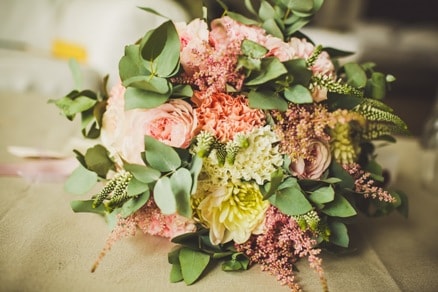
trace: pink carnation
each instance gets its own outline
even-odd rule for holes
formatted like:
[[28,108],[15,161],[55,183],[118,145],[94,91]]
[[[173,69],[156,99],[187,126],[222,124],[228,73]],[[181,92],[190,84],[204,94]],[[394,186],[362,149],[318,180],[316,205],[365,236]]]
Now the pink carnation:
[[211,133],[222,142],[232,140],[235,134],[248,132],[255,127],[259,127],[264,125],[264,115],[262,111],[258,109],[253,109],[248,106],[248,101],[244,96],[240,95],[234,97],[224,93],[214,93],[207,98],[202,100],[196,99],[196,97],[202,93],[197,92],[193,99],[198,106],[196,109],[196,113],[198,117],[199,125],[199,129]]

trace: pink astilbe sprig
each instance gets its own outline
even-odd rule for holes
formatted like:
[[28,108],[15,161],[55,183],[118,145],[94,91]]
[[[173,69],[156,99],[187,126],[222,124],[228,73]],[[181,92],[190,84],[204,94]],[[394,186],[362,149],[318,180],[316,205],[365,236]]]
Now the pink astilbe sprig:
[[168,238],[172,238],[179,235],[186,233],[195,231],[196,227],[193,220],[189,219],[177,214],[172,214],[168,215],[162,214],[160,210],[154,201],[151,198],[141,209],[136,212],[131,216],[134,221],[138,227],[144,234],[148,234]]
[[280,148],[281,152],[286,153],[294,160],[298,158],[307,159],[312,159],[312,153],[309,153],[310,145],[315,140],[326,141],[330,141],[330,136],[326,133],[325,129],[333,123],[331,115],[326,108],[319,104],[305,105],[301,105],[291,104],[286,112],[272,111],[271,112],[276,124],[275,131],[280,138]]
[[98,257],[94,263],[91,272],[95,271],[102,260],[105,256],[111,249],[114,244],[124,238],[130,236],[135,236],[136,232],[136,224],[135,220],[131,217],[124,218],[120,215],[117,216],[117,221],[116,225],[108,237],[105,244]]
[[325,292],[327,289],[327,284],[322,267],[322,261],[318,256],[321,250],[314,247],[317,243],[312,232],[308,229],[304,230],[300,228],[295,219],[282,213],[275,206],[270,206],[266,213],[265,228],[265,233],[258,235],[254,235],[246,242],[242,244],[236,245],[237,251],[241,252],[248,256],[251,262],[260,264],[262,270],[276,276],[278,281],[283,285],[286,285],[294,291],[301,291],[301,287],[296,283],[293,269],[296,262],[301,258],[307,256],[310,265],[318,274]]
[[354,192],[362,193],[365,198],[379,199],[377,200],[382,201],[389,203],[395,203],[396,199],[387,191],[381,187],[377,185],[375,180],[373,180],[370,172],[364,171],[360,165],[356,163],[348,164],[342,166],[350,175],[352,175],[355,181]]

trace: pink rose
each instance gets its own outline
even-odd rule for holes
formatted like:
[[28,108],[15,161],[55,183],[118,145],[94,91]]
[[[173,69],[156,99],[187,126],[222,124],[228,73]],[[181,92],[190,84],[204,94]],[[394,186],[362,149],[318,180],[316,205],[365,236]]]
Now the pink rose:
[[152,109],[134,109],[125,111],[123,96],[124,89],[121,85],[117,85],[111,92],[106,111],[103,118],[102,135],[102,143],[112,152],[116,153],[129,162],[142,164],[141,154],[144,150],[144,136],[148,135],[170,146],[183,148],[187,148],[195,134],[197,126],[197,118],[190,104],[181,99],[173,99],[166,103]]
[[264,42],[266,37],[266,31],[260,27],[254,26],[245,25],[238,22],[227,16],[216,19],[211,22],[210,42],[216,49],[220,48],[224,48],[229,49],[230,43],[236,43],[239,47],[236,47],[239,51],[241,42],[245,39],[253,41],[260,44]]
[[181,64],[184,69],[188,74],[192,74],[196,71],[198,71],[200,66],[204,63],[209,51],[211,50],[209,43],[209,34],[208,27],[205,21],[199,19],[195,19],[188,24],[180,22],[175,24],[178,32],[181,44],[180,59]]
[[312,155],[309,159],[305,159],[299,158],[291,163],[289,167],[291,173],[301,179],[319,179],[323,173],[329,165],[331,161],[331,154],[330,149],[328,144],[319,140],[313,140],[309,145],[309,151]]

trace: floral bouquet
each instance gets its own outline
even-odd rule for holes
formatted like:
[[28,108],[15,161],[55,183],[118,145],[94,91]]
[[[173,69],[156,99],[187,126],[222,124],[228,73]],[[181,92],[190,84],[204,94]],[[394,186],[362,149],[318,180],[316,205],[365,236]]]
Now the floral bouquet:
[[[375,141],[396,142],[391,135],[407,133],[406,125],[382,100],[393,77],[376,71],[374,63],[341,63],[338,59],[350,53],[315,44],[299,30],[308,23],[322,4],[323,0],[260,0],[255,4],[245,1],[249,17],[225,10],[222,17],[211,21],[196,19],[188,23],[174,23],[169,20],[147,33],[135,43],[127,46],[119,64],[120,82],[109,91],[95,92],[88,90],[75,90],[54,102],[70,120],[80,113],[83,135],[88,138],[100,138],[100,142],[83,153],[75,152],[80,165],[66,181],[67,190],[77,194],[91,192],[97,182],[101,186],[90,200],[71,202],[74,212],[93,212],[105,216],[114,227],[104,248],[94,266],[94,270],[113,242],[140,229],[145,233],[170,238],[177,246],[169,255],[172,282],[183,281],[189,285],[197,281],[209,265],[220,262],[224,271],[244,270],[256,264],[293,290],[301,290],[294,278],[294,265],[300,258],[307,257],[310,265],[317,273],[324,290],[328,289],[319,255],[322,249],[349,248],[348,226],[359,212],[372,216],[383,215],[397,209],[405,214],[406,200],[403,194],[385,188],[384,173],[375,159]],[[147,12],[158,13],[144,7]]]

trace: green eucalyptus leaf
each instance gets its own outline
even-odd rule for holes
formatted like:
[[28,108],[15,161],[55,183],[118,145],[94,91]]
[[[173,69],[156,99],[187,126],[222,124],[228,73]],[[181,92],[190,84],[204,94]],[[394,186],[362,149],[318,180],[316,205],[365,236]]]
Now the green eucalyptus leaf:
[[107,172],[112,169],[114,169],[114,163],[109,156],[109,151],[103,146],[98,144],[93,147],[87,150],[84,158],[88,169],[97,173],[101,177],[106,177]]
[[181,266],[179,262],[177,263],[173,263],[172,266],[170,276],[170,281],[171,283],[175,283],[180,282],[184,280],[181,269]]
[[285,214],[293,216],[294,215],[300,215],[308,212],[312,210],[312,206],[305,196],[298,184],[293,185],[295,186],[291,186],[280,189],[273,195],[268,200],[281,211]]
[[84,194],[90,191],[98,181],[98,175],[94,172],[87,169],[82,165],[79,165],[72,173],[67,179],[64,185],[65,190],[70,193],[79,195]]
[[288,105],[286,101],[276,93],[272,91],[250,91],[248,95],[249,103],[250,108],[256,108],[269,110],[276,109],[282,111],[287,111]]
[[260,59],[264,57],[268,51],[268,49],[261,45],[255,42],[248,39],[246,39],[242,41],[241,48],[241,52],[246,56],[257,59]]
[[170,82],[164,78],[153,76],[154,75],[147,76],[141,75],[143,76],[136,76],[123,80],[123,86],[128,87],[132,87],[150,92],[158,93],[160,94],[167,95],[172,89]]
[[191,86],[189,85],[178,84],[173,87],[172,96],[175,97],[192,97],[193,95],[193,90]]
[[287,100],[296,104],[312,103],[313,99],[309,89],[299,84],[297,84],[285,89],[284,91],[284,95]]
[[106,213],[103,205],[100,206],[96,208],[93,208],[93,200],[88,200],[82,201],[80,200],[70,201],[70,205],[72,209],[75,213],[81,212],[90,213],[95,213],[101,215],[105,215]]
[[55,105],[62,110],[62,112],[68,119],[72,120],[75,116],[77,114],[90,109],[95,105],[97,101],[94,99],[84,95],[81,95],[72,99],[66,96],[55,101]]
[[188,248],[181,248],[179,255],[179,260],[181,265],[181,269],[184,281],[187,285],[193,284],[202,274],[208,265],[210,261],[210,256],[202,252],[193,250]]
[[335,194],[334,190],[332,186],[325,186],[327,187],[322,187],[310,193],[309,199],[313,202],[319,204],[324,204],[333,201],[334,199]]
[[149,136],[145,136],[144,140],[145,142],[145,156],[147,164],[153,168],[162,172],[167,172],[176,170],[177,168],[181,166],[181,160],[177,152],[171,147]]
[[331,176],[338,178],[342,181],[340,183],[339,181],[339,186],[343,189],[352,189],[354,188],[354,184],[355,182],[352,176],[338,163],[334,161],[333,160],[329,167],[330,172]]
[[141,55],[146,66],[152,74],[161,77],[170,77],[178,71],[179,65],[180,43],[179,37],[173,22],[169,20],[165,22],[145,36],[142,41],[140,49]]
[[227,11],[226,14],[231,18],[243,24],[248,25],[259,25],[259,22],[258,22],[253,19],[247,17],[241,14],[230,11]]
[[163,175],[155,184],[153,192],[154,196],[154,200],[157,205],[163,214],[167,215],[174,214],[177,210],[177,205],[175,197],[172,190],[171,182],[169,178]]
[[284,177],[284,175],[282,169],[278,169],[272,173],[271,174],[271,180],[267,183],[266,183],[264,187],[265,191],[263,196],[265,200],[266,199],[269,198],[271,195],[275,193],[282,181]]
[[270,3],[266,1],[262,1],[260,4],[260,6],[258,16],[264,21],[268,20],[269,19],[273,19],[276,17],[276,13],[274,8]]
[[264,29],[271,35],[278,38],[283,39],[283,35],[282,31],[274,19],[268,19],[263,22],[262,27]]
[[333,221],[329,222],[329,228],[331,232],[329,239],[330,242],[336,245],[347,248],[349,245],[349,239],[348,230],[345,224],[341,222],[337,221]]
[[171,95],[170,90],[168,93],[164,94],[159,93],[140,89],[131,87],[127,87],[125,94],[125,109],[128,110],[138,108],[144,108],[146,109],[158,107],[160,105],[165,103]]
[[150,71],[146,69],[140,56],[140,50],[139,45],[135,44],[136,45],[130,45],[125,47],[124,56],[120,59],[119,64],[119,75],[122,81],[134,77],[134,76],[151,75]]
[[189,170],[185,168],[180,168],[174,172],[170,178],[170,182],[172,191],[174,196],[175,196],[176,206],[178,214],[191,219],[192,213],[190,198],[192,186],[192,178],[191,174]]
[[259,71],[253,71],[250,76],[246,79],[245,84],[247,86],[254,86],[261,85],[267,82],[275,79],[286,73],[287,73],[286,67],[282,64],[278,58],[274,57],[270,57],[262,59],[261,70]]
[[247,270],[249,266],[249,260],[246,256],[241,253],[234,253],[231,259],[227,261],[225,261],[222,265],[222,270],[225,271],[232,271]]
[[157,170],[147,166],[138,164],[133,164],[125,163],[124,166],[125,170],[129,171],[136,179],[144,183],[149,183],[153,182],[157,180],[161,177],[161,172]]
[[329,216],[338,217],[344,218],[353,216],[357,214],[356,210],[352,206],[347,199],[345,199],[342,195],[336,194],[335,193],[335,197],[333,201],[325,205],[325,206],[321,211]]
[[192,174],[193,182],[191,192],[191,194],[194,194],[196,192],[197,188],[198,177],[202,169],[203,160],[198,155],[194,155],[191,163],[190,170],[191,176]]
[[370,79],[368,81],[366,85],[366,95],[372,98],[382,100],[386,95],[386,77],[383,73],[377,72],[373,72]]
[[348,63],[344,65],[345,72],[347,76],[348,82],[351,85],[357,88],[364,88],[367,82],[367,77],[365,72],[359,64],[355,63]]
[[149,199],[150,198],[150,194],[149,190],[146,190],[145,192],[138,196],[134,197],[132,197],[123,204],[120,211],[120,215],[125,218],[129,216],[138,210],[143,206],[144,206]]
[[300,84],[307,87],[310,83],[310,82],[312,75],[312,71],[308,69],[307,63],[305,59],[299,58],[301,59],[297,59],[289,60],[283,63],[289,73],[287,74],[293,78],[293,84]]
[[134,177],[132,177],[129,182],[128,184],[127,191],[128,196],[132,197],[143,193],[147,191],[149,191],[149,185],[143,182],[138,180]]

